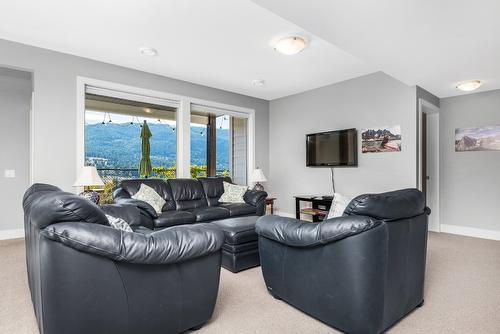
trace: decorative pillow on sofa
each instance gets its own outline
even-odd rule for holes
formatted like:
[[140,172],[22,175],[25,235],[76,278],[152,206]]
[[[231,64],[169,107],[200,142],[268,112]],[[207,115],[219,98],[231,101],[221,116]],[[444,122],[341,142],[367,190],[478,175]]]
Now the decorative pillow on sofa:
[[333,198],[331,207],[327,217],[325,218],[328,219],[332,218],[341,217],[343,214],[345,209],[352,199],[351,197],[346,196],[336,193],[334,193],[334,197]]
[[138,192],[132,196],[130,196],[134,199],[140,200],[145,202],[149,204],[154,208],[157,213],[161,213],[163,207],[166,202],[154,189],[150,187],[145,184],[141,184],[141,185]]
[[244,199],[243,197],[249,187],[245,186],[235,185],[224,181],[223,184],[224,188],[224,192],[221,197],[220,196],[219,202],[224,203],[245,203]]
[[106,214],[106,219],[107,217],[110,226],[116,229],[122,230],[128,232],[133,232],[133,231],[127,222],[121,218],[114,217]]

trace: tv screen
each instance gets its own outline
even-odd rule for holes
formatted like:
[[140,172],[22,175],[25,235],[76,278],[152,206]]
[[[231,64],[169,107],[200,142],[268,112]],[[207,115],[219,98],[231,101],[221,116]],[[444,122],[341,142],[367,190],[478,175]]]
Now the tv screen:
[[357,129],[346,129],[342,130],[311,134],[306,135],[306,166],[313,167],[353,167],[357,166]]

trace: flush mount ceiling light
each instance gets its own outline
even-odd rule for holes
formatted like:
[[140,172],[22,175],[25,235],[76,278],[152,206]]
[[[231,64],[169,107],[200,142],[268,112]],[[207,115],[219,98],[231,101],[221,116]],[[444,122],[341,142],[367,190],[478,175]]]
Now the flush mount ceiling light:
[[462,91],[468,92],[473,91],[479,88],[483,83],[482,81],[478,80],[469,80],[467,81],[461,82],[456,85],[456,88]]
[[265,85],[265,80],[261,79],[254,79],[256,80],[252,80],[252,85],[254,86],[261,87]]
[[151,47],[141,47],[139,50],[141,54],[149,56],[156,56],[158,53],[159,52],[155,49]]
[[147,113],[151,113],[153,111],[149,108],[143,108],[143,111]]
[[280,39],[274,46],[275,50],[276,50],[281,53],[287,55],[293,55],[298,53],[302,51],[307,47],[307,43],[305,39],[301,37],[297,36],[291,36]]

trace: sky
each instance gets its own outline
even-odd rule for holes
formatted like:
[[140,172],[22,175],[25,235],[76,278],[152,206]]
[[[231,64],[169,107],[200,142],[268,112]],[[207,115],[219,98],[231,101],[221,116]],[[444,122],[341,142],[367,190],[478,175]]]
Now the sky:
[[496,126],[475,127],[467,128],[457,128],[455,131],[455,139],[458,140],[462,139],[465,136],[467,136],[478,139],[480,138],[493,137],[500,136],[500,125]]

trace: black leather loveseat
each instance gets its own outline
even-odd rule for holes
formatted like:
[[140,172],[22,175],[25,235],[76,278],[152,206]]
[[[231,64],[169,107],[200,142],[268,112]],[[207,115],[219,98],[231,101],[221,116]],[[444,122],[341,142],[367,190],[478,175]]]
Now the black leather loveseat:
[[[211,224],[199,224],[171,228],[155,232],[142,226],[139,209],[131,205],[108,205],[101,208],[85,199],[63,191],[51,185],[35,184],[26,191],[23,201],[25,216],[26,252],[29,286],[39,328],[42,334],[56,334],[67,333],[78,334],[101,333],[115,334],[136,333],[179,333],[192,328],[197,328],[210,319],[216,302],[220,275],[221,249],[224,238],[223,232]],[[136,232],[125,232],[108,226],[105,213],[125,219]]]
[[[126,203],[136,205],[141,211],[144,221],[143,225],[153,229],[160,229],[176,225],[209,222],[234,217],[256,215],[260,216],[265,214],[265,200],[267,193],[263,191],[247,190],[244,196],[245,203],[219,203],[219,199],[224,192],[223,181],[231,183],[231,177],[209,177],[196,179],[171,179],[167,180],[157,179],[133,179],[121,181],[118,188],[114,192],[113,196],[115,203]],[[130,198],[139,191],[139,189],[143,183],[154,189],[166,202],[159,215],[148,203]]]
[[326,220],[317,224],[278,216],[264,216],[257,221],[256,230],[259,235],[259,248],[263,275],[269,292],[274,296],[285,301],[331,326],[346,332],[367,334],[383,332],[423,302],[428,216],[430,210],[426,208],[423,194],[414,188],[386,193],[361,195],[351,201],[342,217]]

